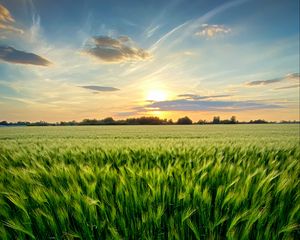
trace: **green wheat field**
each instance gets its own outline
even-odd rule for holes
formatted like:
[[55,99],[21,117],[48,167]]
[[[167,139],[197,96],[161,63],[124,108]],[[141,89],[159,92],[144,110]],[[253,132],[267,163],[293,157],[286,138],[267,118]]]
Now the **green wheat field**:
[[260,125],[204,125],[182,126],[89,126],[67,127],[0,127],[0,239],[168,239],[300,239],[300,167],[299,124],[265,124]]

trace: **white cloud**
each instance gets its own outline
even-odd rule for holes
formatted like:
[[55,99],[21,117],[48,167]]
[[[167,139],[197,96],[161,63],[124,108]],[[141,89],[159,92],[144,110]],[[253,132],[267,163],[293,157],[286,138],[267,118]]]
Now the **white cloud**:
[[214,25],[202,24],[200,28],[195,34],[197,36],[211,38],[217,36],[215,35],[220,35],[229,34],[231,31],[231,29],[226,27],[222,25]]

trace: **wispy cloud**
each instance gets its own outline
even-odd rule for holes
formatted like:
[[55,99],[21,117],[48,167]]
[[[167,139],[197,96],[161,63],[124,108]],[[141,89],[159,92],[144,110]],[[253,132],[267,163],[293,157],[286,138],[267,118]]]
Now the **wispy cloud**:
[[29,38],[30,42],[37,42],[42,39],[41,32],[40,16],[34,13],[32,15],[32,24],[29,30]]
[[145,31],[146,37],[149,38],[160,28],[160,25],[158,25],[156,26],[147,28]]
[[0,22],[0,30],[2,31],[6,31],[18,33],[23,34],[24,32],[23,30],[10,25],[1,24]]
[[149,59],[150,55],[147,51],[141,48],[136,47],[132,40],[127,36],[121,36],[115,39],[108,36],[96,36],[92,38],[92,42],[88,45],[87,44],[86,52],[104,62],[113,63],[128,62],[135,61],[139,61]]
[[170,37],[177,32],[181,31],[180,37],[179,37],[171,44],[169,44],[169,48],[176,44],[197,31],[202,24],[204,24],[213,17],[231,8],[235,7],[248,1],[250,0],[235,0],[233,1],[227,2],[207,12],[207,13],[200,17],[196,19],[192,19],[185,22],[177,26],[165,34],[152,45],[151,50],[151,51],[155,51],[156,50]]
[[229,34],[231,31],[231,29],[222,25],[214,25],[202,24],[200,28],[195,34],[197,36],[211,38],[215,37],[216,35],[220,35]]
[[292,85],[281,87],[275,88],[275,90],[281,90],[288,89],[299,88],[300,86],[300,84],[294,84],[296,85]]
[[184,0],[173,0],[171,1],[167,1],[161,4],[159,8],[160,9],[156,9],[154,16],[149,26],[145,29],[144,34],[148,38],[152,37],[157,31],[159,29],[164,25],[164,23],[166,16],[168,16],[169,13],[174,12],[175,8],[182,4]]
[[150,51],[152,52],[158,49],[163,42],[165,41],[171,36],[175,33],[183,28],[188,25],[191,21],[187,21],[183,23],[174,28],[170,31],[165,34],[154,43],[151,47]]
[[0,46],[0,60],[2,60],[10,63],[21,64],[27,64],[34,65],[47,66],[51,64],[51,62],[44,58],[35,54],[26,52],[24,51],[16,50],[15,48],[8,46]]
[[245,84],[248,86],[254,86],[267,85],[280,82],[293,81],[291,82],[297,81],[298,83],[299,79],[299,73],[293,73],[289,74],[285,75],[287,76],[270,79],[264,80],[260,80],[252,81]]
[[121,18],[122,22],[127,25],[133,27],[139,27],[139,25],[127,19],[123,18]]
[[15,23],[15,19],[12,16],[10,12],[7,8],[0,4],[0,31],[6,31],[18,33],[24,33],[24,31],[23,30],[18,28],[13,25]]
[[79,86],[82,88],[93,90],[93,91],[104,92],[116,91],[120,90],[120,89],[112,87],[97,86],[93,85],[90,85],[86,86]]

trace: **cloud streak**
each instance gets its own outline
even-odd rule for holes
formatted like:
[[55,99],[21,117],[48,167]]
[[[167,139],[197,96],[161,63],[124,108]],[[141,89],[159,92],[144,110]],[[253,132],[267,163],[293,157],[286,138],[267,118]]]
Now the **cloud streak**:
[[8,46],[0,46],[0,60],[2,60],[10,63],[19,64],[39,65],[40,66],[47,66],[51,64],[51,62],[44,58],[40,56],[33,53],[23,52],[25,51],[16,50],[15,48]]
[[91,55],[104,62],[111,63],[131,62],[145,60],[150,58],[150,54],[145,50],[141,48],[136,47],[132,41],[128,36],[121,36],[116,39],[106,36],[96,36],[92,38],[92,43],[86,48],[86,52]]
[[81,86],[79,87],[83,88],[99,92],[108,92],[115,91],[119,91],[120,89],[112,87],[97,86],[93,85],[89,85],[85,86]]
[[271,84],[283,81],[283,79],[281,78],[273,78],[275,79],[264,80],[260,80],[254,81],[247,83],[248,86],[252,86],[265,85]]
[[156,25],[158,26],[155,26],[151,28],[149,28],[145,30],[146,37],[149,38],[152,36],[153,36],[153,35],[160,27],[160,25]]
[[299,73],[293,73],[289,74],[285,75],[287,76],[275,78],[274,79],[262,80],[252,81],[245,84],[248,86],[254,86],[267,85],[280,82],[293,81],[299,81]]
[[281,87],[275,88],[275,90],[281,90],[288,89],[299,88],[300,86],[300,84],[294,84],[296,85],[292,85]]
[[24,32],[23,30],[9,25],[5,25],[0,23],[0,30],[5,31],[13,32],[23,34]]
[[189,100],[194,100],[207,99],[222,98],[232,96],[227,94],[225,95],[226,94],[221,95],[217,95],[203,96],[198,95],[194,94],[182,94],[177,96],[180,98],[183,98]]
[[177,100],[162,101],[158,102],[154,102],[145,106],[139,110],[150,111],[154,111],[152,110],[159,111],[218,111],[222,112],[231,111],[242,111],[246,110],[265,109],[272,109],[283,108],[279,105],[260,103],[253,101],[222,101],[200,100],[175,99]]

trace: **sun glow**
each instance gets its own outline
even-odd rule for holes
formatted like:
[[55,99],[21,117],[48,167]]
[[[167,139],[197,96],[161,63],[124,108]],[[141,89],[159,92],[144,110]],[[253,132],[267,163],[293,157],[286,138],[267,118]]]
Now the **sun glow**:
[[155,89],[156,90],[150,90],[147,95],[147,98],[146,99],[150,101],[162,101],[166,100],[166,93],[164,91]]

